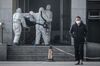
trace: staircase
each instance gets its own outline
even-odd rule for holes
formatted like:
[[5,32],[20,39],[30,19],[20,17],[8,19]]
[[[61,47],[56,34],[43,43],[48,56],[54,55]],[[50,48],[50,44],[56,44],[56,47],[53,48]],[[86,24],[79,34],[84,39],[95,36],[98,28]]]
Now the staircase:
[[[8,46],[7,49],[7,60],[10,61],[47,61],[48,54],[48,50],[49,46]],[[53,50],[54,54],[53,52],[54,61],[73,61],[74,60],[74,56],[69,55],[71,54],[66,54],[69,53],[73,54],[74,53],[73,48],[73,46],[55,46],[54,45]],[[67,53],[64,53],[65,52]]]

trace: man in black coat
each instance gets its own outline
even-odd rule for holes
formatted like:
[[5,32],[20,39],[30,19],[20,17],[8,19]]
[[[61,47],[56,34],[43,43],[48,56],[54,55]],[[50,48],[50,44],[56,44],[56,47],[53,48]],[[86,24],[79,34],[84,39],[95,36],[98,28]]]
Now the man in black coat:
[[87,33],[87,29],[85,24],[81,21],[81,17],[79,16],[77,16],[76,19],[75,24],[73,24],[70,31],[73,38],[74,38],[74,42],[75,56],[75,60],[79,62],[77,63],[76,64],[76,65],[83,64],[84,52],[84,44],[86,37]]

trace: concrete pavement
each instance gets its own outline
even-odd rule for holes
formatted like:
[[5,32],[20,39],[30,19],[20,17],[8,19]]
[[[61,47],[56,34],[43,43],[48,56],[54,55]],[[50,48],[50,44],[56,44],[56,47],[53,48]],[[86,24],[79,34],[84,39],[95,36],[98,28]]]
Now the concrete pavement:
[[[17,61],[19,62],[13,61],[1,61],[0,64],[0,66],[78,66],[73,64],[77,63],[75,62],[40,62],[42,61],[38,62],[26,61]],[[100,66],[100,62],[84,62],[84,65],[77,65],[80,66]]]

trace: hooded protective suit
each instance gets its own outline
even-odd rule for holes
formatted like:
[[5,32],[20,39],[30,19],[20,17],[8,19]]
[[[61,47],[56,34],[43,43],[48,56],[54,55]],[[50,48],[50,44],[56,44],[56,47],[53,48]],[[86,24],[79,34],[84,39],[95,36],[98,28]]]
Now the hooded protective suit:
[[53,14],[51,10],[51,5],[48,4],[46,7],[45,14],[45,18],[47,22],[48,27],[47,32],[47,36],[49,44],[50,42],[51,37],[50,39],[51,33],[51,23],[53,18]]
[[15,44],[19,42],[20,37],[22,29],[21,24],[22,22],[23,27],[27,27],[25,21],[25,20],[21,12],[21,9],[19,8],[17,9],[16,10],[16,11],[13,15],[13,25],[14,37],[13,43]]
[[[35,24],[36,29],[36,33],[35,44],[40,44],[40,41],[41,35],[44,41],[45,45],[48,45],[47,35],[46,32],[46,28],[43,27],[44,22],[46,22],[42,19],[41,14],[41,12],[45,11],[44,10],[44,9],[45,8],[41,7],[40,6],[39,11],[38,13],[34,13],[33,11],[30,11],[30,14],[34,16],[32,17],[34,17],[36,21],[36,26]],[[44,13],[42,13],[42,14],[43,14]]]

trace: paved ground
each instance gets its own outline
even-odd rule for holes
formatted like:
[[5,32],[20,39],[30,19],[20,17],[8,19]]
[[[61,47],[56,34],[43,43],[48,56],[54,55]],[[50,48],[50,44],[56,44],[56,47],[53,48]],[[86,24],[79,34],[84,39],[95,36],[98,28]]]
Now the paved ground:
[[[0,66],[78,66],[73,64],[77,63],[75,62],[39,62],[25,61],[17,61],[19,62],[13,61],[2,61],[1,63],[0,61]],[[100,62],[84,62],[84,65],[77,65],[80,66],[100,66]]]

